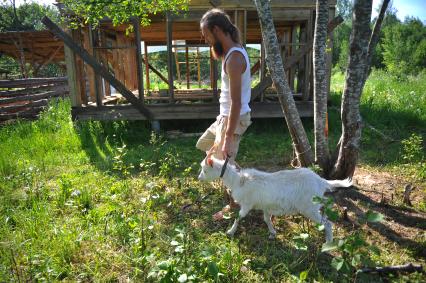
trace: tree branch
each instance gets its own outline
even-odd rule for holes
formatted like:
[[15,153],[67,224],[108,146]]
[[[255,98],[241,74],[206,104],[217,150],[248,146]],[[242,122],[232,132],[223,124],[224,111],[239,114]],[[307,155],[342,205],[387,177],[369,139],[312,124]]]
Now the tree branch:
[[372,55],[377,44],[379,40],[379,37],[382,23],[390,0],[383,0],[380,10],[379,14],[377,17],[372,33],[370,38],[368,47],[366,73],[365,78],[367,78],[367,76],[370,70],[371,66]]
[[421,265],[416,265],[412,263],[409,263],[409,264],[393,266],[380,267],[368,268],[364,268],[358,271],[358,272],[367,273],[373,273],[384,274],[402,272],[406,272],[410,273],[417,272],[423,272],[423,266]]

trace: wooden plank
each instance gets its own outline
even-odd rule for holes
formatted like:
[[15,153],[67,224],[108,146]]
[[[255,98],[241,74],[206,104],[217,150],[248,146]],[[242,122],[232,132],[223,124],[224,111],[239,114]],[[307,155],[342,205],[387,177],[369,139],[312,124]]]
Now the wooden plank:
[[[148,105],[149,108],[158,120],[200,119],[215,119],[219,113],[219,104],[215,103],[205,104],[166,104]],[[86,120],[90,119],[95,120],[145,120],[146,118],[136,111],[134,108],[127,105],[113,105],[115,106],[92,107],[84,107],[72,108],[72,116],[80,120]],[[251,118],[283,118],[284,116],[281,107],[279,103],[256,102],[251,104]],[[296,101],[296,106],[301,117],[313,117],[313,103],[309,101],[304,102],[300,101]]]
[[68,92],[69,90],[68,85],[65,83],[58,83],[60,84],[48,85],[39,87],[39,86],[35,87],[31,87],[23,89],[13,90],[0,91],[0,98],[7,97],[12,97],[26,95],[48,91],[64,91]]
[[[94,80],[95,77],[93,69],[90,65],[86,64],[85,67],[86,74],[88,82],[89,88],[89,95],[90,101],[95,102],[96,100],[95,79]],[[83,35],[83,45],[86,50],[88,50],[89,53],[93,54],[93,50],[91,48],[89,36],[90,32],[89,28],[86,27],[82,29]]]
[[267,76],[257,84],[251,91],[251,97],[250,101],[252,101],[258,97],[261,94],[269,87],[272,85],[272,80],[270,76]]
[[187,89],[190,89],[190,72],[189,57],[189,53],[188,46],[186,46],[185,48],[185,52],[186,68],[186,77],[187,85]]
[[[90,48],[92,52],[93,58],[98,62],[99,62],[99,58],[97,50],[93,48],[98,45],[99,40],[98,33],[98,29],[92,27],[89,23],[88,27],[89,39]],[[100,106],[102,105],[102,99],[103,93],[101,83],[101,78],[98,73],[94,70],[94,83],[95,97],[97,105]]]
[[[215,119],[219,113],[219,104],[215,103],[204,104],[167,104],[147,105],[148,109],[153,113],[157,120],[201,119]],[[113,105],[115,106],[92,107],[84,107],[72,108],[72,116],[77,119],[82,120],[94,119],[95,120],[145,120],[146,118],[129,105]],[[274,103],[251,103],[251,114],[252,118],[280,118],[284,117],[280,104],[278,102]],[[313,117],[313,101],[304,102],[300,101],[296,101],[296,106],[301,117]]]
[[60,92],[61,91],[48,91],[46,92],[29,95],[12,97],[4,98],[0,98],[0,105],[17,102],[22,101],[28,101],[39,100],[45,98],[53,97],[57,96],[61,96],[65,93],[68,93],[64,91]]
[[150,88],[149,68],[148,51],[148,43],[146,42],[144,42],[144,52],[145,62],[144,60],[145,67],[146,83],[146,87],[148,91]]
[[76,56],[74,52],[68,47],[64,46],[65,59],[66,63],[67,79],[68,80],[69,92],[71,100],[71,104],[73,107],[77,107],[81,106],[81,96],[78,90],[77,82],[76,77]]
[[[311,89],[312,63],[312,57],[311,52],[307,52],[305,56],[304,77],[304,85],[305,85],[303,93],[302,98],[305,101],[309,100],[310,96]],[[306,25],[306,49],[311,50],[313,42],[312,38],[313,16],[313,10],[311,10],[311,15]]]
[[[295,53],[298,46],[294,44],[297,44],[297,30],[298,26],[297,25],[293,25],[291,32],[291,43],[293,44],[290,48],[291,55],[294,56]],[[293,66],[289,68],[289,75],[290,79],[289,84],[292,91],[295,92],[295,81],[296,67],[297,65]]]
[[151,120],[153,117],[152,113],[135,97],[133,93],[129,90],[119,81],[105,68],[98,63],[89,53],[78,45],[65,33],[55,24],[46,16],[42,20],[43,24],[52,32],[57,36],[62,39],[65,44],[70,47],[70,49],[81,57],[84,61],[90,65],[106,80],[118,91],[142,114],[148,119]]
[[[149,63],[145,65],[149,66],[147,67],[150,69],[162,80],[166,83],[168,83],[168,79],[163,76],[156,68]],[[173,87],[174,89],[178,89],[174,86]],[[144,61],[146,60],[142,59],[144,63],[146,62]]]
[[40,106],[44,106],[48,105],[48,99],[41,99],[43,100],[33,101],[29,101],[28,103],[20,104],[16,104],[4,106],[0,106],[0,113],[8,113],[13,112],[26,108],[36,107]]
[[261,64],[259,59],[253,66],[252,66],[250,71],[251,75],[252,76],[259,71]]
[[67,81],[67,77],[56,77],[52,78],[38,78],[22,79],[4,80],[0,80],[0,88],[21,88],[33,86],[40,86],[50,84],[60,83],[64,83]]
[[[100,53],[101,61],[102,65],[107,69],[109,70],[108,59],[108,51],[105,51]],[[110,85],[107,81],[103,80],[103,85],[105,92],[105,97],[107,97],[111,96],[111,89]],[[101,32],[100,41],[102,46],[106,46],[107,44],[105,32],[101,30]]]
[[172,41],[173,37],[172,32],[172,18],[171,18],[169,13],[167,13],[166,18],[166,29],[167,51],[168,81],[168,85],[170,100],[170,102],[173,102],[174,89],[173,84],[173,63],[172,45]]
[[136,52],[137,82],[137,86],[139,95],[139,99],[143,104],[144,96],[143,76],[142,61],[142,51],[141,44],[140,25],[140,21],[138,18],[134,18],[133,20],[136,48]]

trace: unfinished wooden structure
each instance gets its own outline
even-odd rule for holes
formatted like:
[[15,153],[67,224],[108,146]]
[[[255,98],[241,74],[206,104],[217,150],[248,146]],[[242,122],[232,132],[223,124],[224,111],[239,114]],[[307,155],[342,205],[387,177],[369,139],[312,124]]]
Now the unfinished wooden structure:
[[[151,17],[151,26],[140,26],[137,19],[132,20],[135,27],[132,33],[126,35],[127,25],[113,26],[110,21],[104,21],[94,30],[89,26],[65,33],[46,18],[43,21],[49,30],[64,41],[69,86],[72,103],[72,113],[74,118],[81,119],[109,120],[120,119],[148,119],[152,120],[175,119],[200,119],[213,118],[219,113],[218,98],[220,91],[219,80],[220,62],[214,60],[208,51],[200,52],[200,49],[208,50],[200,32],[199,21],[202,15],[214,5],[225,10],[231,17],[241,31],[244,44],[257,44],[262,47],[262,38],[256,8],[251,0],[210,1],[204,0],[191,0],[189,6],[189,11],[179,15],[172,14],[156,15]],[[271,6],[278,38],[280,40],[288,82],[293,91],[300,116],[313,116],[312,89],[312,49],[316,0],[271,0]],[[267,71],[263,46],[256,57],[250,58],[252,75],[258,78],[252,89],[252,117],[284,117]],[[167,58],[165,62],[167,73],[163,73],[150,62],[147,51],[151,46],[166,46]],[[209,63],[207,81],[201,89],[200,70],[200,56]],[[334,21],[336,0],[331,0],[329,11],[330,24],[329,29],[330,33],[336,25]],[[153,87],[150,78],[157,76],[166,87],[157,89]],[[197,65],[197,80],[190,79],[190,65]],[[331,70],[331,54],[329,54],[327,70]],[[178,80],[185,83],[177,84]],[[181,71],[186,72],[182,77]]]
[[4,32],[0,33],[0,56],[8,56],[14,59],[18,62],[20,69],[22,78],[27,78],[30,76],[30,72],[33,77],[37,77],[41,69],[51,63],[57,64],[65,70],[64,53],[64,45],[62,41],[54,36],[51,32],[46,30],[42,31],[20,31]]

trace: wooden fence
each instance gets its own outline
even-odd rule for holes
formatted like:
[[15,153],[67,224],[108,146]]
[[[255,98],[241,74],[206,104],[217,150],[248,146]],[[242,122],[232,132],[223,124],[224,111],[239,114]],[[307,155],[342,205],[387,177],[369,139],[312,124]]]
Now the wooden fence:
[[60,97],[65,97],[69,95],[68,83],[66,77],[57,77],[53,78],[35,78],[27,79],[5,80],[0,80],[0,123],[10,120],[20,118],[32,119],[37,118],[39,113],[47,106],[50,99]]

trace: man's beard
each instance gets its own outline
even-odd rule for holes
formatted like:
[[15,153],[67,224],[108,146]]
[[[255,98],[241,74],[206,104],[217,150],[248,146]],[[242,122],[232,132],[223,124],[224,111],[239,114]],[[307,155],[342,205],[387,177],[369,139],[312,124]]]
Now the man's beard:
[[221,43],[216,39],[215,38],[215,43],[213,44],[212,49],[214,57],[214,58],[218,60],[220,58],[224,55],[224,49]]

